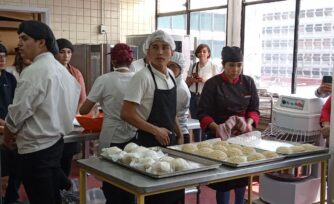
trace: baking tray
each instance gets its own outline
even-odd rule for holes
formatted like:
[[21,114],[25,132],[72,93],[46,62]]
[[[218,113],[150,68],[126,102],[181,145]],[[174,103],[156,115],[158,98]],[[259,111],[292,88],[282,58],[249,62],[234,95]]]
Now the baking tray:
[[[246,144],[240,144],[237,140],[233,140],[233,138],[227,142],[230,142],[228,143],[238,144],[245,146],[253,147],[259,149],[271,151],[276,152],[276,150],[277,148],[282,146],[287,147],[289,147],[300,144],[300,143],[284,141],[272,140],[263,139],[259,139],[250,143]],[[324,147],[317,146],[317,149],[312,151],[308,151],[296,153],[292,153],[286,154],[278,153],[285,156],[286,157],[294,157],[308,155],[312,154],[327,153],[329,152],[329,149]]]
[[150,149],[158,151],[159,150],[171,157],[177,158],[182,158],[190,162],[198,163],[199,167],[197,168],[180,171],[173,172],[171,173],[159,174],[155,174],[144,171],[116,161],[117,162],[114,161],[109,157],[101,155],[101,158],[113,163],[115,163],[122,166],[137,172],[141,174],[143,174],[156,179],[163,178],[172,177],[180,175],[189,174],[197,172],[209,170],[218,168],[221,164],[221,162],[215,161],[210,159],[199,157],[175,150],[162,147],[151,147]]
[[[203,156],[190,153],[182,151],[182,149],[181,151],[182,145],[177,145],[173,146],[169,146],[168,148],[170,148],[180,152],[195,156],[212,160],[218,162],[219,162],[224,165],[232,167],[243,167],[247,166],[260,164],[269,162],[282,160],[286,157],[284,156],[286,155],[278,154],[279,156],[275,158],[270,158],[259,160],[246,162],[238,164],[233,163],[225,161],[219,160],[217,160]],[[261,153],[265,151],[266,150],[255,148],[256,152]],[[221,140],[219,139],[213,139],[212,141],[206,140],[210,143],[213,143]],[[198,143],[194,143],[192,144],[196,144]]]

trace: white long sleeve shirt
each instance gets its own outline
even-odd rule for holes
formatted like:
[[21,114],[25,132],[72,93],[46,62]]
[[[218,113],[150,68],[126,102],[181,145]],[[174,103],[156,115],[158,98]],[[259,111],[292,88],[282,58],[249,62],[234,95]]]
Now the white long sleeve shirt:
[[7,126],[10,131],[17,134],[16,142],[18,147],[19,154],[24,154],[39,151],[48,148],[57,142],[63,135],[67,134],[73,130],[72,122],[76,113],[80,91],[80,86],[76,80],[70,74],[54,57],[49,51],[36,56],[32,64],[24,69],[20,76],[15,93],[13,104],[8,107],[8,113],[6,119]]
[[177,115],[178,121],[183,135],[184,134],[189,134],[189,131],[187,125],[188,117],[189,113],[190,99],[191,95],[187,85],[184,80],[181,74],[176,78],[177,90]]

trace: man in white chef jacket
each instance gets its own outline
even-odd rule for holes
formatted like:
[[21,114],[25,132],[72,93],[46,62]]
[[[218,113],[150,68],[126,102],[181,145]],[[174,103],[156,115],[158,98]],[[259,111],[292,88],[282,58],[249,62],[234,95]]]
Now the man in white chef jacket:
[[51,30],[46,24],[36,21],[25,21],[20,24],[17,34],[19,34],[19,41],[18,45],[21,56],[34,62],[22,72],[14,95],[13,104],[9,106],[4,133],[5,138],[3,143],[10,148],[16,143],[18,150],[18,157],[22,172],[22,181],[31,204],[56,204],[61,203],[59,188],[70,188],[70,181],[67,186],[60,186],[60,182],[64,175],[60,167],[60,161],[63,149],[63,135],[67,134],[72,131],[73,126],[72,122],[75,116],[80,92],[80,86],[77,82],[69,73],[53,56],[59,51],[55,38]]

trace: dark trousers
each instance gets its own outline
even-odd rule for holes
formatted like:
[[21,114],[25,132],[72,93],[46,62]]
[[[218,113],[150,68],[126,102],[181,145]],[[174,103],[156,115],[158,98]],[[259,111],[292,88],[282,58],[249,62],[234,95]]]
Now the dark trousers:
[[19,154],[18,157],[21,165],[22,171],[22,179],[30,204],[61,204],[61,199],[59,191],[62,187],[59,181],[65,176],[63,172],[60,167],[60,160],[62,155],[64,143],[62,138],[57,143],[50,147],[36,152],[25,154]]
[[4,204],[11,203],[12,203],[18,200],[19,198],[18,190],[21,182],[20,173],[19,168],[20,170],[19,163],[17,157],[18,156],[17,151],[17,149],[13,150],[11,150],[4,148],[5,149],[1,149],[1,168],[2,176],[9,176],[8,185],[6,189],[6,193],[4,199]]
[[[191,92],[190,105],[189,109],[191,114],[191,118],[196,119],[198,119],[197,110],[198,112],[198,104],[200,99],[200,95],[193,92]],[[200,130],[196,129],[193,130],[194,142],[198,142],[204,139],[201,138],[201,134]]]
[[80,143],[76,142],[72,143],[65,143],[64,146],[63,152],[61,160],[61,167],[67,177],[69,176],[71,172],[71,168],[73,157],[74,155],[79,153],[80,151]]

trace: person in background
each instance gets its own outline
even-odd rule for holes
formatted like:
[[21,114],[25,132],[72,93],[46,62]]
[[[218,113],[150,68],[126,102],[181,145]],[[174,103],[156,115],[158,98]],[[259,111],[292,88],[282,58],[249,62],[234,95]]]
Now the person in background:
[[56,58],[69,72],[79,83],[80,85],[80,96],[78,110],[86,98],[86,91],[84,79],[82,74],[79,69],[70,64],[70,59],[71,61],[72,54],[74,51],[74,47],[72,43],[68,40],[63,38],[59,39],[57,39],[57,43],[59,48],[59,52],[55,56]]
[[[202,130],[206,133],[208,139],[217,138],[217,137],[225,140],[232,135],[233,128],[237,127],[239,133],[244,133],[250,131],[257,126],[259,119],[259,99],[254,81],[251,77],[242,74],[243,56],[239,47],[224,47],[222,51],[222,61],[224,72],[213,77],[205,83],[201,96],[198,109],[198,114]],[[216,190],[216,194],[217,204],[229,204],[229,190],[234,189],[236,194],[235,199],[235,204],[243,204],[244,200],[245,188],[248,182],[248,178],[244,178],[215,184],[209,186]]]
[[330,96],[325,103],[322,108],[320,118],[321,132],[324,139],[326,139],[326,145],[328,148],[329,144],[330,128],[331,108],[331,99],[332,97]]
[[188,118],[189,114],[190,94],[190,92],[187,85],[184,80],[182,76],[182,70],[184,70],[186,62],[183,54],[179,52],[174,52],[170,62],[168,64],[168,68],[170,68],[173,72],[175,76],[176,80],[177,90],[177,114],[178,120],[184,139],[184,143],[190,143],[189,132],[187,125]]
[[147,55],[145,48],[145,44],[143,44],[143,51],[144,57],[137,60],[134,60],[129,67],[130,71],[135,72],[137,72],[143,68],[149,63],[146,55]]
[[28,66],[32,63],[29,59],[23,59],[20,54],[18,48],[15,48],[15,59],[13,65],[9,67],[6,67],[6,71],[7,71],[14,75],[17,81],[19,80],[19,76],[23,69]]
[[[191,118],[198,119],[197,114],[198,116],[198,112],[197,108],[201,95],[202,90],[206,81],[219,73],[217,65],[213,64],[209,59],[211,56],[211,50],[207,44],[201,44],[196,48],[195,55],[199,60],[198,62],[190,66],[186,80],[188,86],[191,94],[190,104],[190,108]],[[198,142],[202,140],[200,130],[193,130],[193,133],[195,142]]]
[[[104,115],[103,124],[99,139],[99,149],[100,149],[112,146],[116,146],[122,149],[130,142],[135,142],[136,128],[120,119],[120,111],[123,104],[123,100],[126,88],[130,80],[133,76],[135,72],[130,72],[129,67],[133,59],[133,53],[129,46],[123,43],[118,43],[111,49],[111,58],[114,69],[114,71],[103,75],[97,78],[93,85],[91,90],[87,98],[80,109],[80,114],[88,114],[98,101],[103,109]],[[126,203],[128,204],[135,203],[135,196],[106,182],[103,182],[103,191],[106,198],[106,204],[121,204]]]
[[61,186],[60,178],[66,177],[60,167],[60,161],[62,154],[64,142],[63,137],[72,131],[73,127],[72,123],[76,113],[80,92],[80,85],[58,61],[53,57],[58,51],[56,40],[50,28],[42,22],[29,20],[30,21],[24,21],[20,24],[17,32],[19,36],[18,46],[22,58],[31,60],[33,63],[21,73],[18,87],[16,88],[13,102],[8,108],[8,112],[4,129],[4,145],[10,149],[16,142],[18,149],[18,156],[23,184],[29,200],[30,204],[57,204],[61,203],[60,193],[59,189],[69,189],[71,185],[69,181],[67,186]]
[[[80,85],[80,95],[78,107],[78,110],[86,98],[86,92],[84,80],[82,75],[78,68],[77,68],[70,64],[71,57],[74,50],[73,44],[68,40],[63,38],[59,39],[57,39],[57,44],[59,48],[59,53],[56,54],[55,57],[78,82]],[[79,142],[74,142],[70,143],[65,143],[62,157],[61,162],[61,167],[66,175],[69,176],[71,171],[71,166],[73,158],[74,155],[79,153],[81,149],[79,148],[81,147]]]
[[[183,138],[176,115],[176,83],[172,71],[167,68],[167,64],[170,62],[175,46],[173,38],[168,34],[161,30],[157,30],[147,37],[145,43],[145,47],[150,64],[143,68],[134,75],[129,84],[125,95],[121,112],[121,118],[127,122],[138,128],[137,140],[139,144],[146,147],[175,145],[183,143]],[[145,197],[145,203],[152,204],[177,204],[184,203],[184,189]]]
[[[0,138],[2,135],[4,130],[5,122],[4,120],[8,112],[8,106],[12,103],[14,96],[15,90],[17,83],[15,76],[5,70],[6,66],[7,50],[4,45],[0,44],[0,127],[1,125],[0,132]],[[18,191],[20,183],[18,168],[17,157],[17,149],[12,149],[4,148],[0,147],[1,149],[1,177],[5,176],[9,176],[8,183],[4,197],[4,204],[16,202],[19,197]]]

